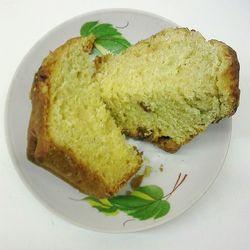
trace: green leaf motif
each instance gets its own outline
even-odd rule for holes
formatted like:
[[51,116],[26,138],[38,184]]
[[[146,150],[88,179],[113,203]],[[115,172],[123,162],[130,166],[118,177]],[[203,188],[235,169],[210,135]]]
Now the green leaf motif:
[[139,191],[146,194],[154,199],[162,199],[164,194],[163,195],[163,191],[159,186],[153,185],[149,185],[147,186],[138,187],[136,190],[137,191]]
[[[141,208],[130,212],[130,210],[128,214],[131,216],[140,220],[145,220],[151,218],[157,219],[165,215],[169,211],[170,207],[169,202],[160,200],[158,200],[153,202],[152,202],[147,206]],[[166,211],[165,207],[169,207],[168,208]],[[160,216],[157,215],[161,214],[160,215]],[[164,211],[165,213],[162,212]]]
[[96,41],[96,45],[97,43],[100,47],[101,46],[112,53],[113,54],[117,54],[122,51],[126,49],[128,47],[123,45],[125,44],[119,43],[119,39],[100,39]]
[[111,25],[113,24],[104,23],[100,24],[99,21],[93,21],[83,24],[80,30],[81,37],[85,37],[91,34],[94,35],[95,39],[94,48],[92,54],[94,54],[94,56],[104,55],[109,53],[116,54],[117,54],[124,50],[130,46],[130,43],[123,37],[121,33],[117,31],[118,30]]
[[120,33],[110,24],[102,23],[104,24],[95,25],[90,31],[94,36],[95,34],[96,39],[98,39],[104,36],[112,37],[113,36],[118,35],[118,36],[122,34]]
[[91,35],[91,31],[98,23],[98,21],[91,21],[93,22],[88,22],[83,25],[82,26],[80,30],[80,32],[81,36],[82,36],[84,37],[89,35],[90,33]]
[[160,218],[164,216],[168,213],[170,209],[170,205],[168,201],[163,200],[163,193],[162,189],[158,186],[154,185],[145,186],[139,187],[128,195],[119,195],[115,197],[112,197],[108,199],[99,199],[92,197],[87,197],[83,199],[89,203],[93,207],[97,209],[98,211],[107,215],[114,215],[121,211],[134,218],[141,220],[146,220],[151,218],[156,219]]
[[[171,196],[176,189],[183,183],[187,176],[186,173],[182,178],[182,174],[180,173],[176,182],[171,192],[164,196],[163,190],[159,186],[155,185],[151,185],[143,186],[139,187],[134,190],[129,192],[129,194],[125,195],[120,195],[106,199],[99,199],[92,197],[87,197],[83,199],[89,203],[93,207],[97,209],[98,211],[107,215],[114,215],[121,211],[134,218],[139,220],[156,219],[160,218],[166,215],[170,210],[171,206],[167,199]],[[89,24],[88,28],[95,27],[93,22],[91,27]]]
[[147,186],[139,187],[129,195],[119,196],[113,197],[109,199],[110,203],[115,207],[133,217],[140,220],[145,220],[151,218],[156,219],[162,217],[168,213],[170,209],[170,205],[168,201],[162,200],[163,196],[163,192],[161,188],[155,185],[149,185]]
[[113,206],[112,205],[107,199],[99,199],[92,197],[87,197],[82,200],[88,201],[86,202],[91,206],[95,208],[100,212],[104,213],[104,214],[109,216],[111,215],[115,215],[119,212],[117,208]]
[[151,202],[151,201],[140,198],[135,196],[125,195],[121,195],[119,196],[113,197],[109,199],[110,203],[114,206],[123,211],[126,211],[132,209],[141,208],[141,207],[149,205]]
[[154,199],[145,193],[138,191],[132,191],[130,194],[130,195],[142,198],[143,199],[150,201],[153,201]]
[[157,213],[155,214],[154,219],[157,219],[164,216],[169,212],[170,208],[170,204],[169,202],[165,200],[161,200],[161,205]]

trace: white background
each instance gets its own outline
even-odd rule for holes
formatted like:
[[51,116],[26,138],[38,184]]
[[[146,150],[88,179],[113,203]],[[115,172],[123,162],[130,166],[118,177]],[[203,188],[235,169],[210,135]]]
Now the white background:
[[[244,250],[250,249],[250,1],[203,1],[199,0],[179,1],[154,0],[150,1],[86,0],[57,1],[47,0],[40,1],[22,0],[0,0],[0,109],[2,121],[0,127],[0,249],[44,249],[95,249],[99,250],[106,249],[110,250],[115,249],[183,249],[197,250],[210,249]],[[168,18],[181,26],[185,26],[199,30],[206,38],[214,38],[225,41],[237,51],[241,67],[240,79],[241,97],[240,107],[233,119],[233,127],[232,138],[228,155],[223,169],[215,183],[206,195],[186,213],[169,223],[154,229],[137,233],[123,234],[105,234],[88,231],[72,225],[53,214],[41,205],[26,188],[17,174],[8,154],[5,141],[4,124],[4,109],[7,92],[12,77],[22,58],[34,44],[38,40],[49,30],[62,22],[75,16],[92,10],[117,7],[134,8],[153,12]]]

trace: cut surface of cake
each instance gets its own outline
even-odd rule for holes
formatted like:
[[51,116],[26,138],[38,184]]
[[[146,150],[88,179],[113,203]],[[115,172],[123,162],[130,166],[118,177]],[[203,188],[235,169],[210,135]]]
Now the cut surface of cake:
[[234,114],[238,106],[239,98],[239,64],[235,51],[222,42],[215,40],[206,41],[199,32],[182,28],[171,28],[162,31],[145,40],[139,42],[118,55],[109,55],[96,59],[97,72],[94,79],[101,86],[101,94],[107,106],[118,125],[126,135],[150,141],[167,151],[174,152],[198,134],[203,131],[211,124]]

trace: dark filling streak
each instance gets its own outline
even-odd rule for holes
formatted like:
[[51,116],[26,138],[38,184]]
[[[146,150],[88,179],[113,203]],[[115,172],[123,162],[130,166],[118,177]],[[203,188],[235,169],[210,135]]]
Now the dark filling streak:
[[138,138],[141,138],[142,139],[150,137],[153,133],[153,131],[146,128],[140,127],[138,127],[137,130],[137,134]]
[[149,107],[151,106],[149,106],[143,102],[138,102],[139,106],[146,112],[152,112],[152,109]]

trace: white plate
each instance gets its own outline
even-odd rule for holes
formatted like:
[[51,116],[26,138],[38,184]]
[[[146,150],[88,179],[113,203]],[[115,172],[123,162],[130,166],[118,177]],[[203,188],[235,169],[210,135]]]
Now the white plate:
[[[85,228],[105,232],[127,232],[143,230],[162,224],[176,217],[185,211],[207,191],[217,176],[222,166],[228,150],[231,132],[231,119],[225,119],[218,124],[211,125],[207,131],[194,139],[188,144],[184,146],[175,154],[169,154],[147,143],[129,139],[129,142],[136,145],[150,161],[150,165],[153,169],[150,176],[144,179],[142,185],[159,185],[165,194],[170,193],[180,173],[182,174],[181,179],[186,173],[187,177],[180,187],[174,192],[168,200],[171,207],[169,213],[159,219],[133,220],[127,214],[120,212],[114,216],[106,216],[99,212],[84,201],[78,201],[86,196],[45,170],[36,166],[26,159],[26,137],[31,105],[29,98],[29,93],[34,75],[42,61],[49,51],[54,49],[71,37],[78,36],[81,25],[87,21],[96,20],[112,24],[118,27],[125,27],[119,30],[130,42],[134,43],[155,33],[166,27],[172,27],[177,25],[168,20],[152,14],[139,11],[125,9],[121,10],[114,9],[95,12],[78,16],[60,25],[51,31],[38,42],[34,46],[25,57],[18,68],[12,81],[6,106],[6,131],[10,154],[17,169],[23,181],[36,197],[45,205],[57,214],[70,221]],[[129,186],[125,186],[123,191],[130,190]],[[163,172],[158,168],[163,164]]]

